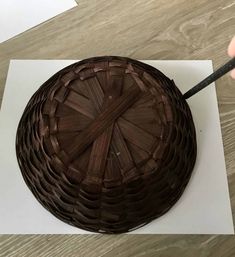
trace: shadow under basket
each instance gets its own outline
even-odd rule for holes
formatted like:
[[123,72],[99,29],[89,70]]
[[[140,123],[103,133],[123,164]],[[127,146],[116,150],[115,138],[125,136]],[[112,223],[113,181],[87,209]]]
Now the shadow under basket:
[[40,203],[54,215],[65,222],[85,230],[104,233],[120,233],[130,231],[144,225],[167,212],[181,196],[190,178],[196,159],[196,139],[195,128],[189,106],[174,83],[158,70],[146,64],[128,58],[107,56],[87,59],[73,64],[59,71],[41,86],[31,98],[24,111],[18,127],[16,139],[16,152],[19,165],[26,184]]

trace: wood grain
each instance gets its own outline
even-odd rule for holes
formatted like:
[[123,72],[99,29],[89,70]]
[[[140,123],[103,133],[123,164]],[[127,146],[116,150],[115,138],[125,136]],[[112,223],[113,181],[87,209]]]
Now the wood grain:
[[[10,59],[82,59],[86,57],[101,55],[118,55],[131,57],[137,59],[212,59],[215,67],[225,63],[228,59],[226,50],[230,40],[235,33],[235,0],[229,0],[200,0],[196,1],[178,0],[165,1],[161,0],[117,0],[79,0],[78,6],[12,39],[0,44],[0,95],[2,97]],[[12,235],[0,236],[0,256],[20,257],[75,256],[97,257],[122,256],[149,256],[173,256],[212,257],[216,256],[230,257],[235,256],[235,244],[234,236],[192,236],[174,235],[170,236],[130,235],[110,236],[90,235],[86,236],[28,235],[22,236]],[[216,82],[226,162],[233,216],[235,215],[235,84],[230,77],[227,75]]]

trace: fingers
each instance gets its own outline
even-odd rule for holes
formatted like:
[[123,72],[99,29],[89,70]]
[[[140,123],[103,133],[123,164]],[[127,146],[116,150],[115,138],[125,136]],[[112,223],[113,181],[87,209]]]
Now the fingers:
[[[230,43],[228,47],[228,55],[231,57],[235,57],[235,36],[234,36]],[[233,69],[230,74],[233,79],[235,79],[235,69]]]
[[235,57],[235,36],[234,36],[230,43],[228,47],[228,55],[231,57]]
[[233,79],[235,79],[235,69],[233,69],[230,74]]

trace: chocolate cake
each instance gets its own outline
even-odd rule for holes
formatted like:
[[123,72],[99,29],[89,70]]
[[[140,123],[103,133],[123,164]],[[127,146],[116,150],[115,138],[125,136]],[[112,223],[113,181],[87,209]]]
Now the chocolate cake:
[[38,201],[54,215],[67,223],[86,230],[104,233],[120,233],[133,230],[153,220],[167,212],[181,196],[190,178],[196,159],[196,136],[193,120],[188,104],[183,98],[181,93],[173,82],[157,69],[138,61],[121,57],[94,57],[73,64],[59,71],[41,86],[32,97],[26,107],[19,123],[16,140],[16,150],[18,161],[24,180]]

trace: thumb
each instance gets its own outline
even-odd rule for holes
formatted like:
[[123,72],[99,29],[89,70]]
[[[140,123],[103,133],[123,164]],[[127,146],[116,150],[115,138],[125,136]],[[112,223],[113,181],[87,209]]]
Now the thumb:
[[228,47],[228,55],[231,57],[235,57],[235,36],[234,36],[231,41]]
[[[234,36],[230,43],[228,47],[228,55],[231,57],[235,57],[235,36]],[[234,68],[231,72],[231,77],[235,79],[235,70]]]

